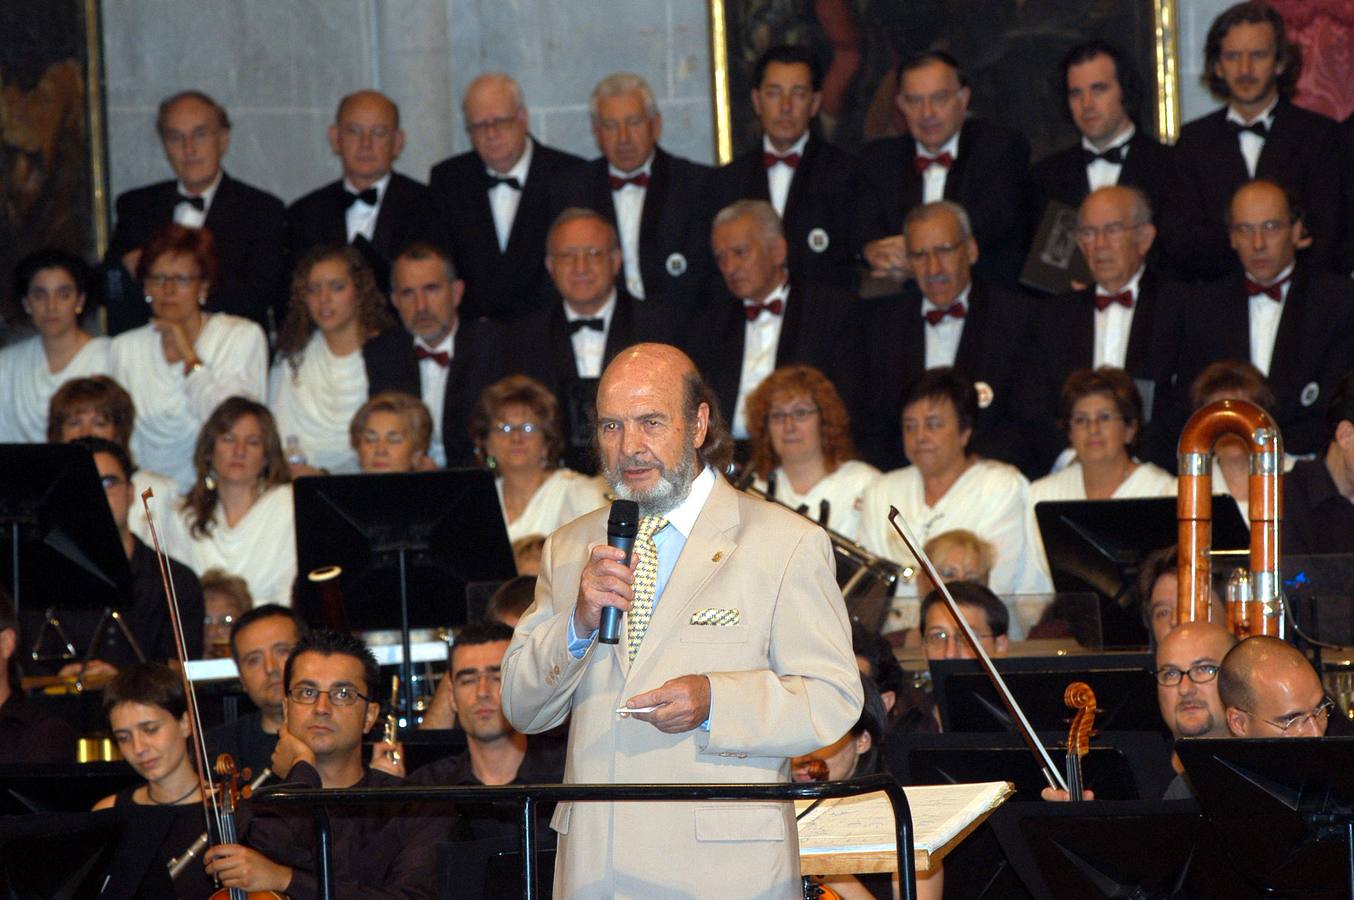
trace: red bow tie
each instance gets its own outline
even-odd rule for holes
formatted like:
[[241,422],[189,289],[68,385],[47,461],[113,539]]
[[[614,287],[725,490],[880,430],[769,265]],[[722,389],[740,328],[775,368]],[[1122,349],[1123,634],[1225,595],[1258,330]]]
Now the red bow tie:
[[932,326],[937,326],[948,316],[963,320],[966,314],[965,306],[960,302],[956,302],[944,309],[932,308],[925,311],[924,316],[928,324]]
[[649,181],[649,175],[642,172],[630,177],[625,177],[614,175],[609,175],[609,181],[610,189],[614,191],[620,190],[627,185],[634,185],[641,188],[647,188]]
[[1263,286],[1247,278],[1245,282],[1248,297],[1264,294],[1276,302],[1282,302],[1283,298],[1282,286],[1291,279],[1291,272],[1290,275],[1267,286]]
[[432,351],[428,350],[422,346],[416,344],[414,350],[416,361],[431,360],[441,367],[445,368],[449,366],[451,357],[449,353],[445,351]]
[[749,322],[755,321],[763,310],[768,311],[772,314],[778,316],[782,314],[783,308],[783,303],[781,299],[774,299],[764,303],[750,302],[745,303],[744,308],[745,313]]
[[933,158],[919,154],[915,156],[914,163],[917,173],[921,174],[932,165],[938,165],[948,169],[953,165],[954,158],[949,152],[945,152]]
[[1131,309],[1133,305],[1133,297],[1132,292],[1127,289],[1118,293],[1112,294],[1097,294],[1094,298],[1095,306],[1097,310],[1102,311],[1112,305],[1117,303],[1127,308]]
[[783,163],[792,169],[796,169],[801,158],[799,153],[792,153],[782,156],[776,155],[775,153],[763,151],[763,161],[765,168],[769,169],[773,167],[778,163]]

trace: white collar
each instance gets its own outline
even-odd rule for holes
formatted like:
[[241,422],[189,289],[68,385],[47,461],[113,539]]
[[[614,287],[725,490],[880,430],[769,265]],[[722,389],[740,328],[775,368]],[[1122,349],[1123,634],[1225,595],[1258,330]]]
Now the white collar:
[[780,151],[773,146],[768,136],[763,135],[763,152],[782,157],[792,154],[798,154],[802,159],[810,134],[807,128],[802,136],[789,148],[783,152]]
[[693,481],[687,497],[675,508],[662,516],[673,527],[684,536],[688,539],[698,517],[715,486],[716,478],[714,471],[707,466],[703,470]]
[[789,290],[789,281],[787,276],[782,275],[782,280],[778,286],[767,294],[763,299],[759,300],[752,298],[742,298],[741,302],[745,305],[757,303],[768,303],[777,299],[781,300],[783,304],[787,302]]
[[1295,268],[1295,262],[1290,262],[1273,280],[1267,283],[1262,283],[1253,277],[1250,272],[1245,272],[1245,277],[1249,280],[1263,287],[1268,287],[1271,285],[1280,283],[1291,276]]
[[452,352],[455,335],[459,327],[459,316],[451,328],[441,341],[435,346],[429,346],[421,336],[415,336],[415,344],[423,347],[430,352],[435,353],[441,351]]
[[952,159],[958,159],[958,154],[959,140],[962,129],[961,125],[961,129],[957,131],[950,139],[946,141],[936,153],[932,154],[921,145],[919,141],[915,142],[916,152],[917,155],[933,159],[937,158],[945,153],[949,153]]
[[219,168],[216,176],[212,183],[204,190],[200,194],[194,195],[187,189],[181,181],[176,181],[176,187],[180,200],[186,197],[198,196],[202,198],[204,205],[204,212],[210,208],[213,199],[222,181],[224,170]]
[[1279,99],[1278,94],[1260,115],[1249,121],[1245,119],[1229,103],[1226,120],[1242,125],[1247,125],[1257,122],[1263,122],[1267,128],[1272,126],[1275,112]]
[[1102,150],[1098,148],[1087,138],[1083,135],[1081,142],[1082,148],[1093,153],[1101,154],[1125,145],[1136,135],[1136,125],[1129,119],[1128,127],[1117,136]]
[[[945,311],[949,309],[956,303],[961,304],[966,313],[969,305],[968,301],[972,288],[972,281],[970,283],[951,303],[944,307]],[[925,315],[927,309],[942,309],[931,302],[931,300],[923,295],[923,300],[922,315]]]
[[1141,278],[1145,271],[1145,263],[1137,271],[1125,284],[1119,291],[1112,292],[1104,288],[1098,284],[1095,285],[1095,293],[1099,296],[1107,296],[1113,293],[1121,293],[1124,291],[1130,291],[1135,301],[1139,293],[1139,283]]
[[608,163],[608,170],[610,175],[620,178],[632,178],[640,174],[650,175],[653,162],[656,156],[655,150],[641,166],[630,172],[625,172]]
[[617,295],[615,288],[613,287],[607,299],[599,310],[594,314],[589,315],[576,312],[566,301],[563,305],[566,321],[570,322],[581,319],[602,318],[604,327],[609,328],[611,318],[615,308]]
[[[393,172],[388,172],[370,186],[377,191],[377,206],[382,201]],[[342,181],[343,187],[346,192],[357,194],[361,193],[345,176]],[[364,202],[360,200],[356,202]]]
[[534,142],[528,135],[524,151],[515,165],[506,173],[501,174],[486,165],[485,170],[490,178],[496,179],[515,178],[521,186],[525,187],[533,153]]

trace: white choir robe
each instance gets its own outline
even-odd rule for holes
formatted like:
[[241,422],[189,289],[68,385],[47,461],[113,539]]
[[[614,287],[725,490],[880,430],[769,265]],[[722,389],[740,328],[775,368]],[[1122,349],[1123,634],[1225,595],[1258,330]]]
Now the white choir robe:
[[287,358],[279,356],[272,366],[269,378],[268,404],[275,416],[279,435],[285,444],[289,437],[296,437],[309,465],[336,473],[357,473],[360,469],[357,456],[350,443],[349,426],[355,414],[368,398],[368,382],[363,356],[360,350],[342,357],[332,354],[321,332],[317,330],[308,341],[295,368]]
[[567,468],[560,468],[553,471],[531,497],[521,515],[511,523],[507,523],[507,514],[503,504],[503,488],[501,479],[497,479],[495,483],[510,543],[534,534],[548,536],[561,526],[583,515],[607,504],[606,493],[609,487],[600,476],[587,476]]
[[266,399],[268,342],[260,326],[249,320],[223,313],[204,314],[205,321],[194,347],[203,367],[186,376],[182,362],[168,363],[163,352],[161,335],[149,324],[114,337],[112,344],[112,376],[129,392],[135,404],[136,416],[130,450],[137,466],[164,474],[183,486],[196,482],[192,456],[202,425],[220,403],[236,394],[261,402]]
[[48,413],[51,398],[60,386],[70,379],[109,374],[111,370],[110,339],[103,337],[94,337],[83,346],[61,371],[52,373],[40,338],[35,336],[0,350],[0,443],[45,443],[47,439]]
[[164,529],[166,552],[187,565],[200,577],[209,569],[218,568],[245,578],[256,607],[270,602],[290,607],[297,564],[292,486],[286,484],[270,488],[259,497],[240,521],[233,526],[226,525],[224,512],[219,503],[214,511],[214,523],[209,536],[195,537],[191,534],[187,509],[181,504],[169,527],[157,522]]
[[[854,542],[858,542],[861,501],[864,490],[880,476],[880,470],[860,460],[848,460],[818,482],[802,495],[795,491],[783,469],[779,467],[774,472],[775,492],[772,498],[794,510],[807,505],[806,515],[818,522],[822,501],[827,500],[829,507],[826,527]],[[759,478],[754,483],[754,488],[765,493],[767,489],[767,482]]]

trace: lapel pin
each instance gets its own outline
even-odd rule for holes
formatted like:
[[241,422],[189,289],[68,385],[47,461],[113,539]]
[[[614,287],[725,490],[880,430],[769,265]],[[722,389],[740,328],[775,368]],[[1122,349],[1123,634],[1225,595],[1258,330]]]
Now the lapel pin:
[[722,551],[716,551],[712,557],[712,562],[719,562],[723,556]]

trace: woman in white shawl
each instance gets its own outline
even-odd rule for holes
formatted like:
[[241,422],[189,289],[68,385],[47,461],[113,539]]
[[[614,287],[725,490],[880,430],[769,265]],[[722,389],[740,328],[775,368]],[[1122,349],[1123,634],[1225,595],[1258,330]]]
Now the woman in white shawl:
[[292,477],[324,471],[348,473],[359,471],[358,460],[349,441],[348,424],[368,397],[368,381],[361,348],[366,341],[393,324],[372,273],[359,251],[349,245],[315,248],[300,261],[293,275],[288,313],[278,335],[277,357],[269,376],[269,405],[275,416],[289,456],[304,455],[305,461],[290,460]]
[[205,310],[216,271],[214,243],[210,232],[171,224],[152,237],[142,252],[138,270],[153,317],[149,323],[112,339],[112,375],[132,396],[137,413],[131,448],[138,465],[167,475],[180,484],[190,484],[195,478],[192,465],[194,441],[209,415],[229,396],[265,397],[267,373],[267,340],[260,326],[246,319]]
[[36,251],[18,263],[14,276],[14,292],[38,334],[0,351],[0,442],[37,443],[45,440],[49,402],[62,383],[73,378],[107,373],[110,368],[110,339],[92,336],[80,327],[80,318],[86,303],[87,268],[79,258],[55,248]]
[[291,478],[272,416],[266,406],[242,397],[230,397],[215,410],[201,429],[193,456],[196,478],[167,532],[167,551],[190,566],[200,576],[213,567],[244,578],[257,604],[276,603],[289,607],[297,568]]

